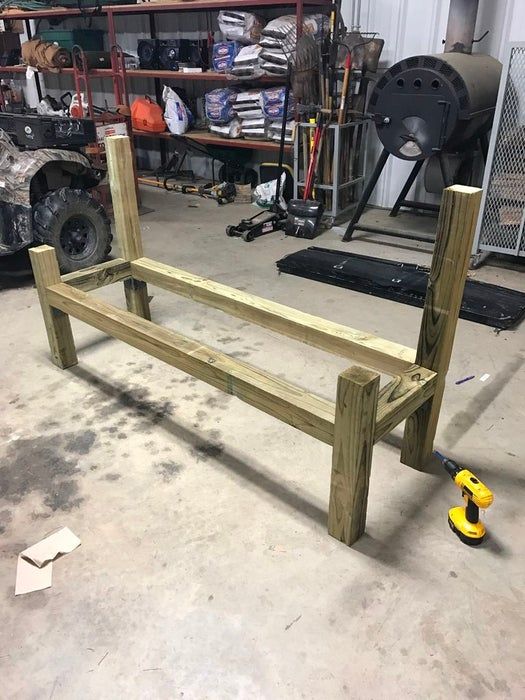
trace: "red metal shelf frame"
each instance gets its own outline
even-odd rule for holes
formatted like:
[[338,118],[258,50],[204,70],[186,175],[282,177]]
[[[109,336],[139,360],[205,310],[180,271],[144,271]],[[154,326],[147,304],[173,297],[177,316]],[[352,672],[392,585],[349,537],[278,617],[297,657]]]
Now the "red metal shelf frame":
[[[219,73],[212,71],[208,71],[200,73],[185,73],[178,71],[143,69],[127,69],[126,74],[128,78],[157,78],[165,80],[182,81],[205,81],[227,83],[237,85],[248,82],[253,83],[264,83],[272,84],[284,82],[284,78],[269,76],[264,76],[246,81],[230,78],[224,73]],[[6,74],[25,73],[28,68],[24,65],[16,66],[0,66],[0,74]],[[90,69],[88,74],[92,77],[103,78],[112,78],[112,70],[108,68],[106,69]],[[74,75],[74,68],[62,68],[58,73],[54,72],[50,75]]]
[[[103,6],[96,16],[107,16],[109,41],[110,46],[118,44],[115,26],[115,15],[152,14],[168,12],[197,12],[235,8],[258,9],[262,7],[288,7],[295,8],[297,25],[297,36],[301,35],[304,6],[326,8],[331,6],[331,0],[236,0],[184,0],[177,2],[145,2],[140,4]],[[223,138],[210,132],[192,131],[184,135],[185,138],[207,145],[218,145],[226,147],[274,151],[280,147],[277,142],[248,139],[233,139]],[[156,70],[126,70],[126,78],[162,78],[176,81],[180,80],[230,82],[237,84],[244,81],[232,81],[223,74],[210,71],[202,73],[185,73]],[[0,13],[0,19],[24,19],[29,39],[31,35],[29,20],[34,19],[69,17],[79,17],[87,12],[71,8],[56,8],[47,10],[27,11],[11,10]],[[89,77],[113,78],[116,105],[120,103],[120,93],[113,69],[93,69],[89,71]],[[170,133],[155,134],[133,130],[133,135],[159,138],[163,140],[173,139]],[[0,66],[0,73],[26,73],[26,66]],[[278,83],[283,81],[266,76],[253,81],[244,82]],[[59,74],[74,74],[74,68],[65,68]],[[293,149],[287,144],[284,151],[289,152]]]
[[[146,137],[159,138],[163,140],[171,140],[181,138],[188,140],[192,140],[202,144],[208,145],[227,146],[255,150],[279,151],[279,143],[274,141],[251,139],[242,138],[236,139],[231,139],[225,138],[211,132],[196,130],[187,132],[181,136],[175,136],[169,132],[155,133],[137,130],[133,130],[133,135],[137,137]],[[285,152],[291,152],[293,147],[287,144],[285,147]]]
[[[101,11],[97,12],[97,16],[103,16],[111,14],[119,14],[124,15],[131,14],[169,12],[180,12],[214,10],[233,8],[238,9],[242,7],[256,9],[262,7],[292,7],[297,6],[328,7],[332,4],[331,0],[271,0],[183,0],[179,2],[144,2],[139,4],[102,6]],[[90,12],[88,8],[82,11],[74,8],[51,8],[47,10],[26,11],[14,9],[0,12],[0,19],[36,19],[66,17],[78,17]]]

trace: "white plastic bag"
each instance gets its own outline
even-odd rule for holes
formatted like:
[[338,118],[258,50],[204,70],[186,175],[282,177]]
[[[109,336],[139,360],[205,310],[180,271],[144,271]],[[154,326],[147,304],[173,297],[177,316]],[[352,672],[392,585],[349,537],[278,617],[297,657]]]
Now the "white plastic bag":
[[170,132],[176,135],[182,135],[188,130],[188,116],[185,104],[175,91],[168,86],[164,86],[162,96],[165,105],[164,118]]
[[[264,208],[270,207],[275,202],[277,187],[277,179],[259,184],[254,191],[254,203],[258,206]],[[281,206],[285,208],[286,204],[284,200],[283,195],[286,178],[286,173],[282,173],[281,177],[279,191],[279,202]]]

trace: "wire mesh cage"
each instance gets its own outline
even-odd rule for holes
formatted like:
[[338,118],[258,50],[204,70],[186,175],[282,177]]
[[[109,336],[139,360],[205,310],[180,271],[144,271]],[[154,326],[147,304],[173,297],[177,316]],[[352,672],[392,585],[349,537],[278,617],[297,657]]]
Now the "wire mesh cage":
[[525,42],[516,42],[509,45],[502,75],[484,178],[483,187],[484,192],[473,251],[474,256],[481,251],[496,252],[525,256],[525,238],[524,234],[525,220]]

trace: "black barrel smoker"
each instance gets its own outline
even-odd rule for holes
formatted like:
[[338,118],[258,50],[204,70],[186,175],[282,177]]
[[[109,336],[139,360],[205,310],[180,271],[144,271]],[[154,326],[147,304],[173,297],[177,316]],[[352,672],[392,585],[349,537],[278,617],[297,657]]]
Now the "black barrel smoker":
[[[368,110],[372,114],[383,149],[343,238],[349,241],[355,229],[428,241],[428,236],[370,226],[359,225],[359,220],[390,155],[415,163],[389,215],[396,216],[401,206],[424,210],[437,211],[438,205],[406,200],[407,195],[423,165],[427,161],[425,180],[428,191],[438,191],[454,183],[471,184],[470,177],[475,153],[478,145],[485,160],[488,144],[487,134],[491,127],[497,96],[501,72],[501,63],[489,55],[471,54],[478,0],[451,0],[444,54],[409,57],[393,65],[376,84],[369,101]],[[433,187],[428,185],[432,180],[436,183]]]

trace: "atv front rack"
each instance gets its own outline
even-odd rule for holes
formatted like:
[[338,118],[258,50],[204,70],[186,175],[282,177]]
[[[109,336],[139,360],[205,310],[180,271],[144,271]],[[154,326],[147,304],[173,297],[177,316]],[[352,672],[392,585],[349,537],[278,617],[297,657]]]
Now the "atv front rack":
[[[107,139],[107,153],[116,229],[123,258],[60,277],[54,249],[48,246],[31,249],[30,254],[53,361],[63,369],[78,363],[69,319],[70,315],[263,411],[333,447],[328,522],[328,533],[350,546],[364,533],[373,445],[406,419],[401,459],[406,464],[420,469],[431,455],[466,275],[481,193],[478,189],[454,185],[444,191],[417,351],[404,346],[223,285],[143,257],[129,138],[116,136]],[[150,322],[147,282],[307,344],[371,367],[375,371],[354,365],[339,375],[335,403],[172,331]],[[121,280],[124,284],[128,311],[121,310],[85,292]],[[394,377],[380,390],[380,372]]]

